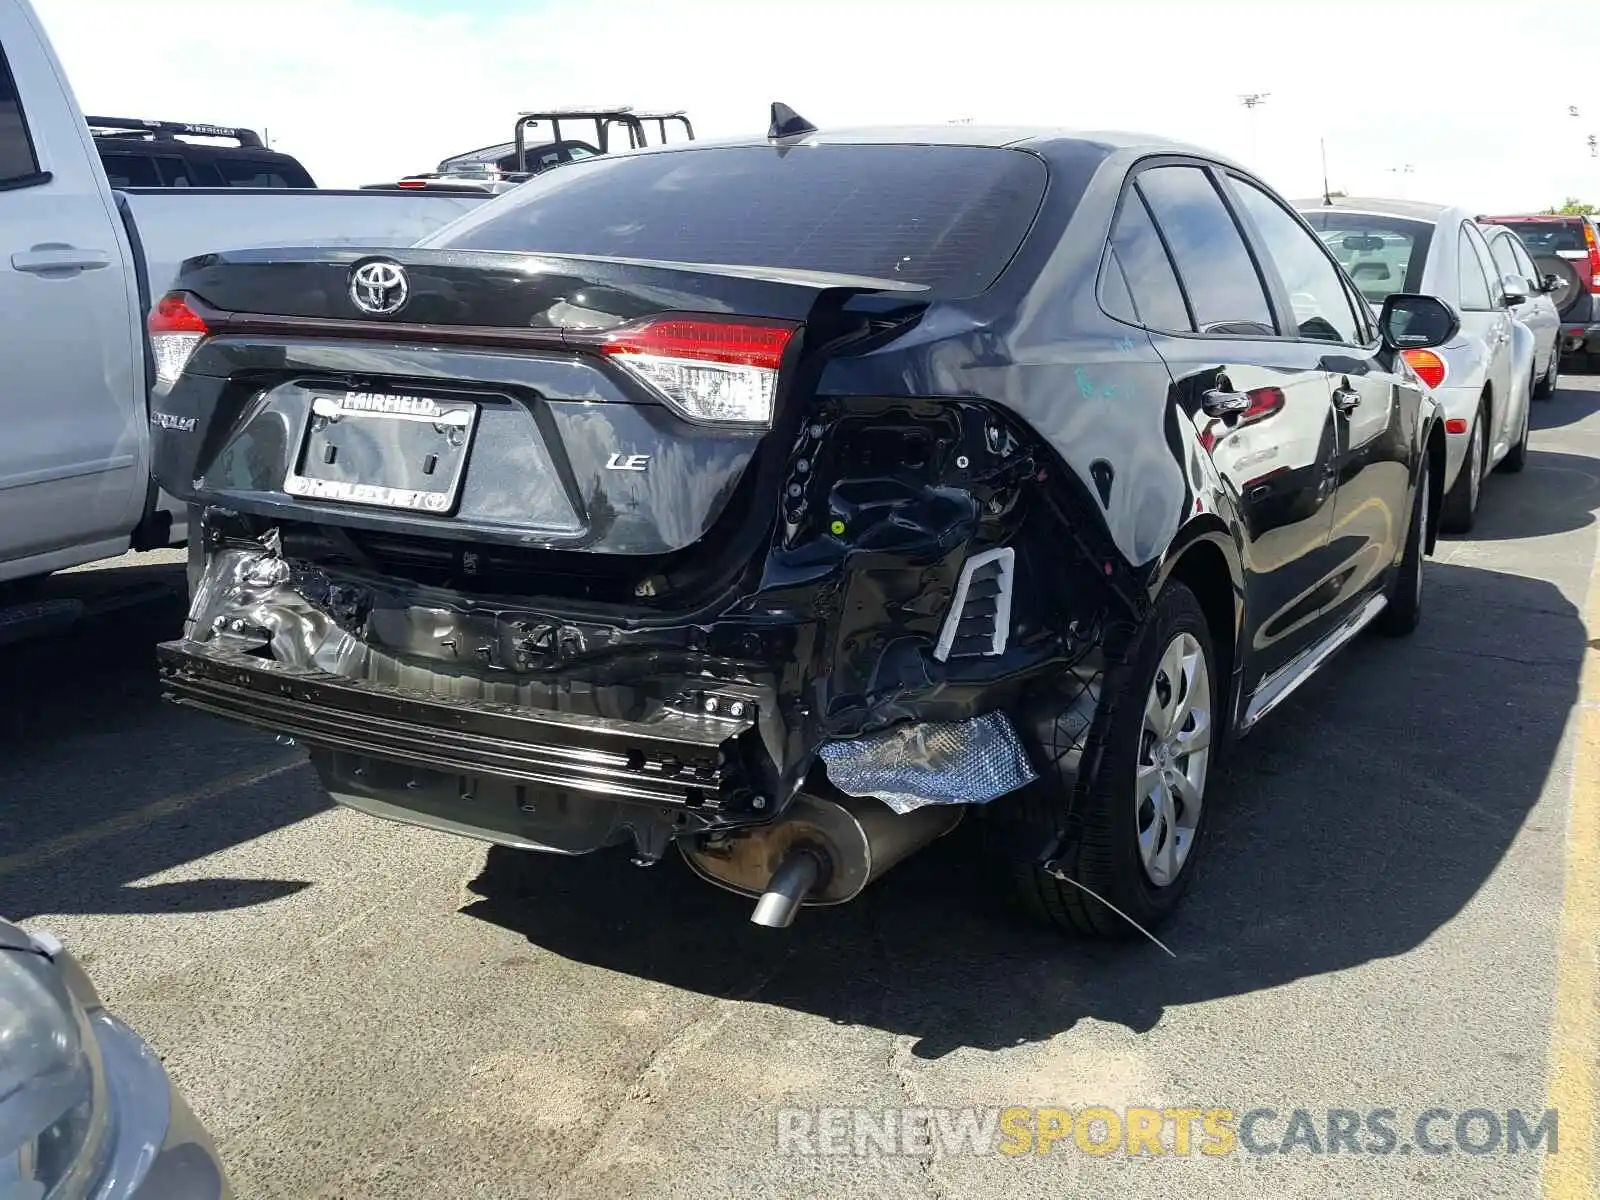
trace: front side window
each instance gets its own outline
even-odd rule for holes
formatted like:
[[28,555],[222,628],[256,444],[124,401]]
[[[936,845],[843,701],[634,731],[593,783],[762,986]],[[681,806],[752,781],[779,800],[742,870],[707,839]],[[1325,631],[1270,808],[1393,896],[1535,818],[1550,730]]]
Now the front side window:
[[1151,214],[1169,247],[1200,332],[1273,333],[1277,332],[1263,285],[1238,228],[1206,171],[1196,166],[1161,166],[1139,172],[1136,188],[1148,202]]
[[1524,246],[1515,238],[1508,238],[1517,267],[1518,273],[1527,278],[1531,286],[1537,286],[1541,278],[1541,274],[1530,258]]
[[1490,248],[1493,261],[1498,276],[1502,278],[1506,276],[1522,277],[1527,274],[1519,267],[1514,250],[1512,238],[1504,234],[1490,240]]
[[0,185],[29,179],[40,174],[38,162],[18,92],[7,61],[0,50]]
[[1471,311],[1486,311],[1492,307],[1490,286],[1484,266],[1469,238],[1467,228],[1463,225],[1458,234],[1458,263],[1460,302],[1463,309]]
[[1357,345],[1364,341],[1362,328],[1351,305],[1340,272],[1322,245],[1276,200],[1254,184],[1230,175],[1227,186],[1257,229],[1287,291],[1298,335],[1307,339]]

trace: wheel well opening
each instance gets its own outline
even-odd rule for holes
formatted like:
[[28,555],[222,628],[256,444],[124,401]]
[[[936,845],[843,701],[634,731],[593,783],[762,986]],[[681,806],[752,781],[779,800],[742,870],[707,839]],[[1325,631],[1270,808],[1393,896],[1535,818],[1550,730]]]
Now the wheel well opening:
[[1172,568],[1169,578],[1183,582],[1195,596],[1205,615],[1213,646],[1218,658],[1218,676],[1225,690],[1220,710],[1231,714],[1231,687],[1236,648],[1237,625],[1234,585],[1226,558],[1218,547],[1208,542],[1198,542],[1184,551]]

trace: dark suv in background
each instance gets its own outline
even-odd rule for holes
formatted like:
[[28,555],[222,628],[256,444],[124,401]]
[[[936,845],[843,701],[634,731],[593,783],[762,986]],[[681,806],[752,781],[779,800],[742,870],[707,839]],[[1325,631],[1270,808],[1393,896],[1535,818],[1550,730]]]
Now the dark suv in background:
[[1550,294],[1561,318],[1561,351],[1589,370],[1600,369],[1600,239],[1594,217],[1533,214],[1529,215],[1479,216],[1479,223],[1505,226],[1518,233],[1541,273],[1554,274],[1562,285]]
[[[113,188],[235,188],[308,189],[316,186],[305,168],[293,157],[267,149],[257,133],[248,129],[200,124],[121,118],[87,117],[105,171]],[[232,146],[188,140],[194,138],[234,141]]]

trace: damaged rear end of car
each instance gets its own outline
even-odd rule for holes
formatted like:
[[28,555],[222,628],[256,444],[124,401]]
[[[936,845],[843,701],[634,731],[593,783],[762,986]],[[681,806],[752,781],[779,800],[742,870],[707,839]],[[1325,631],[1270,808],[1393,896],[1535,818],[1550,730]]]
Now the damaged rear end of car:
[[[951,230],[1001,202],[1026,218],[1009,238],[934,277],[866,261],[762,262],[760,252],[580,253],[523,201],[538,249],[482,249],[479,214],[429,246],[396,252],[259,250],[192,259],[150,322],[160,380],[152,399],[158,479],[200,513],[191,540],[192,602],[184,637],[159,648],[165,693],[179,704],[295,738],[336,800],[372,814],[531,850],[577,855],[617,846],[649,865],[676,846],[704,879],[757,899],[754,921],[784,927],[802,905],[847,902],[897,861],[952,830],[965,813],[1031,784],[1041,749],[1026,716],[1038,689],[1071,676],[1088,696],[1114,614],[1134,592],[1071,471],[1025,421],[981,388],[1003,358],[978,299],[1011,258],[1044,194],[1044,165],[1019,151],[990,151],[1028,162],[949,218]],[[529,187],[572,187],[587,163]],[[1087,742],[1093,703],[1086,704],[1073,753]]]

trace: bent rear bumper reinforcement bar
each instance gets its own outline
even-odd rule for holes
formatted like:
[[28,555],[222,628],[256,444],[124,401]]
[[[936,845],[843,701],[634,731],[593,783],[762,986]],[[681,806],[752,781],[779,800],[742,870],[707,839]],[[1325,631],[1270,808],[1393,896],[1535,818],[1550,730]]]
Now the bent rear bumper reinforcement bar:
[[286,734],[309,746],[443,771],[584,791],[616,801],[716,809],[736,758],[730,743],[752,727],[750,723],[664,709],[645,722],[431,695],[283,663],[220,643],[185,639],[157,647],[165,699],[241,723]]

